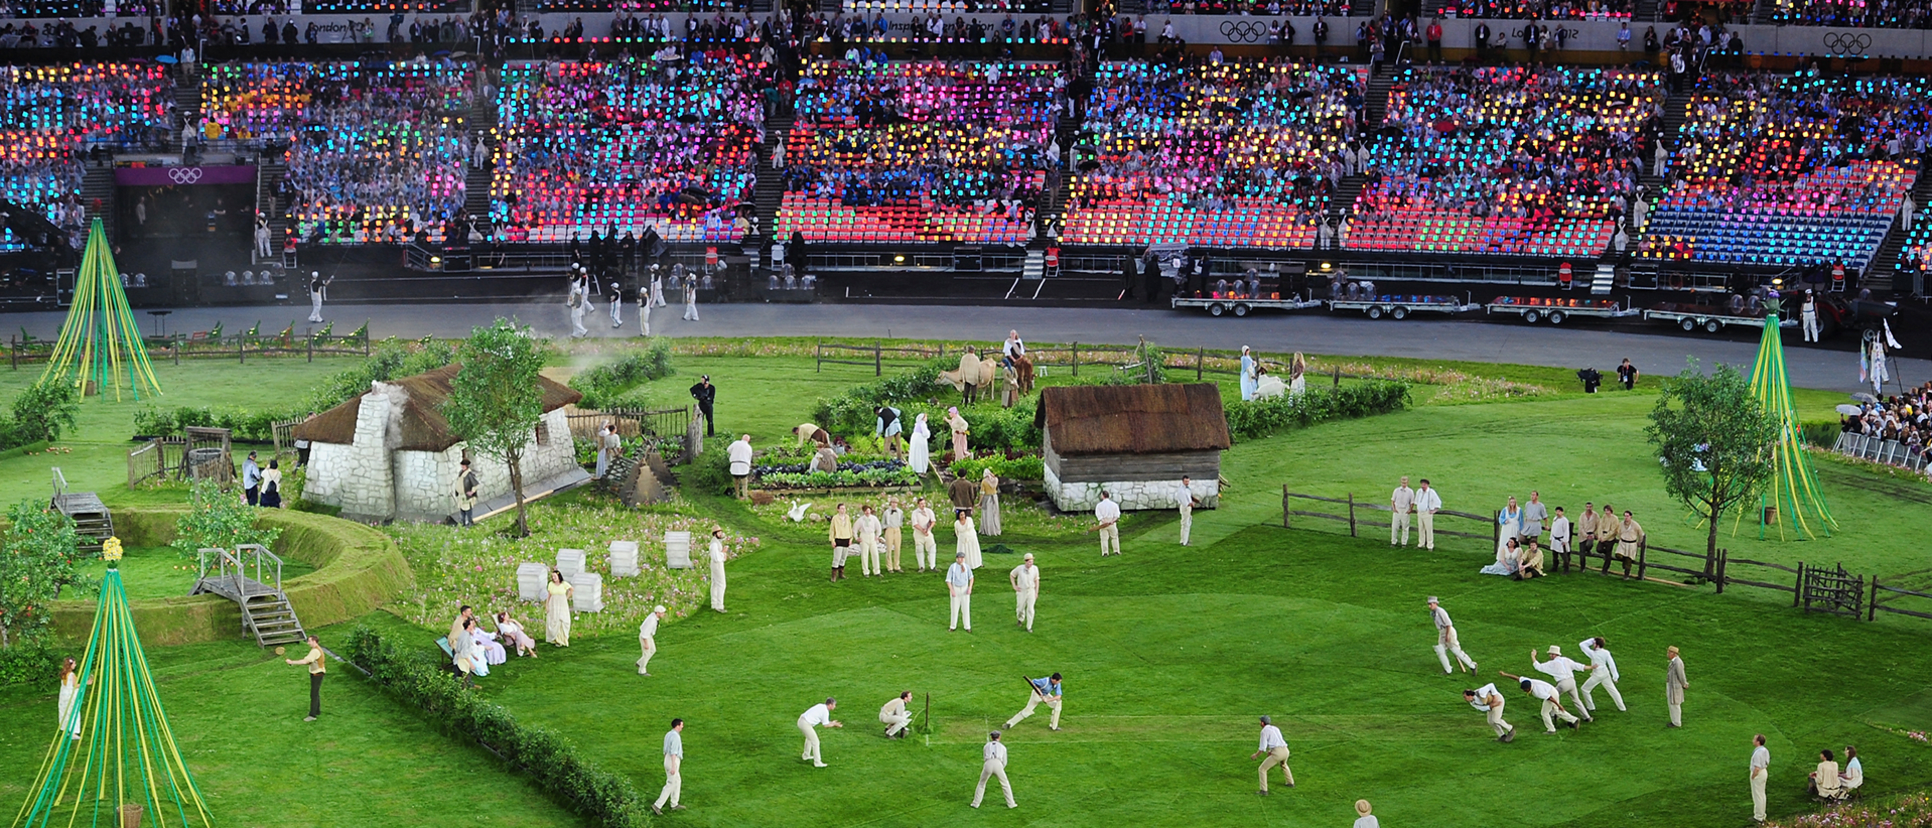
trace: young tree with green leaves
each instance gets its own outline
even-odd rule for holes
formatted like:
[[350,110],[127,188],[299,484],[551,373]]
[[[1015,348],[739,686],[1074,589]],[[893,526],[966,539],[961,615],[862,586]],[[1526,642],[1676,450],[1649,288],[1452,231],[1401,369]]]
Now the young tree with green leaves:
[[9,524],[0,556],[0,649],[39,642],[51,624],[51,605],[66,585],[87,586],[90,580],[78,572],[75,562],[84,555],[78,551],[79,539],[71,519],[48,506],[44,500],[32,499],[14,504],[8,511]]
[[1702,374],[1693,358],[1683,373],[1666,381],[1645,429],[1650,442],[1657,447],[1667,493],[1688,507],[1708,524],[1706,576],[1714,575],[1720,517],[1757,497],[1774,473],[1769,448],[1778,435],[1778,425],[1751,391],[1747,379],[1731,366],[1719,364],[1711,374]]
[[282,528],[260,527],[257,522],[260,513],[257,507],[248,506],[236,492],[223,490],[212,481],[198,481],[193,484],[190,495],[190,510],[176,520],[177,538],[169,545],[187,560],[196,562],[201,548],[219,548],[233,552],[240,544],[258,544],[271,549],[282,533]]
[[462,366],[451,382],[451,392],[441,409],[452,430],[476,452],[502,460],[507,466],[517,509],[516,530],[521,537],[529,534],[520,460],[531,444],[542,416],[542,389],[538,380],[547,355],[547,347],[527,329],[499,318],[491,326],[474,328],[457,353]]

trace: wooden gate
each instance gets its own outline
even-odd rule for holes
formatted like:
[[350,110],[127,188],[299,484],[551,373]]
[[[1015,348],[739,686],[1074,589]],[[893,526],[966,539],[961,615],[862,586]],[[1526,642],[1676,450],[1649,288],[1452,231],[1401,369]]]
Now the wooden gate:
[[1840,564],[1830,571],[1821,567],[1811,567],[1804,570],[1802,593],[1802,603],[1805,611],[1817,611],[1850,616],[1856,618],[1862,617],[1866,587],[1864,577],[1851,575]]

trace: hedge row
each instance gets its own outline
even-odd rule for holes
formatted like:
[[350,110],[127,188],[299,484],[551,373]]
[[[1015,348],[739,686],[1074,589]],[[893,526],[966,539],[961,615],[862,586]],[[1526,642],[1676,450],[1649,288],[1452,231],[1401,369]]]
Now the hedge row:
[[[282,557],[314,565],[316,571],[284,582],[284,589],[305,627],[313,628],[347,621],[364,615],[414,586],[413,574],[392,539],[378,530],[346,520],[288,510],[262,510],[260,521],[284,529],[274,551]],[[240,633],[240,613],[233,601],[205,595],[136,600],[130,606],[145,645],[171,645],[233,639]],[[164,546],[175,540],[175,521],[186,512],[185,506],[114,510],[116,534],[129,546]],[[95,601],[57,601],[53,611],[56,631],[65,638],[76,639],[89,633],[95,611]]]
[[659,338],[644,352],[630,354],[614,362],[600,365],[573,376],[568,383],[570,387],[582,393],[584,398],[577,405],[586,409],[604,409],[623,405],[623,396],[638,385],[674,374],[668,342]]
[[1404,409],[1411,403],[1409,384],[1400,381],[1371,380],[1336,388],[1315,388],[1296,396],[1286,395],[1251,401],[1235,401],[1227,404],[1226,413],[1230,434],[1237,440],[1253,439],[1326,421],[1371,416]]
[[372,680],[397,698],[420,709],[429,721],[446,732],[471,737],[500,755],[511,767],[527,771],[548,794],[570,810],[610,828],[637,828],[648,825],[647,803],[628,778],[600,769],[566,740],[550,730],[520,724],[505,708],[486,700],[473,688],[462,683],[425,650],[409,651],[384,640],[374,629],[359,625],[350,635],[346,658],[371,674]]

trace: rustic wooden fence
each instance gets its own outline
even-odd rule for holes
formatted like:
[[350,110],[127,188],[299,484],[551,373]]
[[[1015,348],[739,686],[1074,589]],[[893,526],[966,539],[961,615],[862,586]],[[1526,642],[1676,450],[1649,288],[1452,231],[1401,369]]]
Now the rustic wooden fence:
[[[874,367],[875,376],[882,376],[884,367],[917,367],[937,357],[959,354],[961,350],[934,345],[911,345],[885,346],[878,340],[869,345],[819,341],[815,345],[815,372],[825,364],[844,364]],[[1084,345],[1075,341],[1066,345],[1029,346],[1027,353],[1037,367],[1045,366],[1066,368],[1076,377],[1081,367],[1104,366],[1118,370],[1130,370],[1141,365],[1145,358],[1145,342],[1135,345]],[[1210,375],[1240,376],[1239,353],[1198,348],[1191,351],[1164,351],[1164,361],[1166,370],[1183,374],[1192,369],[1198,383]],[[1373,379],[1377,377],[1345,373],[1337,366],[1324,374],[1337,386],[1345,379]],[[1286,374],[1287,366],[1274,359],[1273,372]],[[998,351],[996,345],[979,348],[981,354]]]
[[[182,359],[220,359],[233,358],[244,364],[249,357],[303,357],[312,362],[317,355],[341,355],[368,356],[372,350],[371,339],[365,327],[346,335],[310,331],[298,333],[290,329],[278,334],[263,335],[248,333],[209,337],[203,332],[164,338],[150,337],[142,339],[151,361],[167,360],[178,365]],[[16,370],[23,364],[44,363],[51,358],[55,342],[47,339],[28,338],[15,334],[9,337],[8,351],[11,369]]]
[[599,410],[570,408],[565,415],[572,439],[591,439],[608,423],[616,423],[619,437],[673,437],[679,439],[682,450],[682,457],[671,458],[672,462],[679,462],[703,452],[703,420],[691,406],[654,409],[622,408]]
[[[1638,541],[1634,575],[1646,581],[1652,569],[1684,576],[1692,583],[1711,583],[1718,595],[1733,587],[1744,586],[1791,594],[1791,607],[1873,621],[1880,612],[1932,619],[1932,591],[1910,589],[1897,583],[1918,576],[1932,576],[1932,568],[1892,577],[1894,584],[1881,584],[1878,578],[1849,573],[1840,564],[1829,569],[1798,563],[1794,566],[1730,556],[1729,550],[1720,548],[1714,556],[1650,544],[1647,536]],[[1378,537],[1390,529],[1389,504],[1358,500],[1350,492],[1339,498],[1294,492],[1282,486],[1282,527],[1293,529],[1296,516],[1346,523],[1350,537],[1359,537],[1364,529],[1375,529]],[[1438,510],[1435,535],[1484,541],[1491,552],[1500,541],[1500,526],[1495,517],[1449,510]],[[1591,557],[1602,562],[1598,572],[1607,574],[1614,560],[1608,546],[1588,554],[1574,548],[1568,554],[1554,554],[1557,567],[1568,573],[1573,558],[1580,572],[1591,571]],[[1440,525],[1445,517],[1465,522],[1451,525],[1468,527],[1468,522],[1480,523],[1488,532],[1458,530]],[[1332,507],[1296,508],[1300,502],[1336,505]]]
[[159,437],[129,451],[127,456],[128,486],[132,488],[149,481],[161,481],[185,478],[187,473],[186,464],[188,441],[183,437]]

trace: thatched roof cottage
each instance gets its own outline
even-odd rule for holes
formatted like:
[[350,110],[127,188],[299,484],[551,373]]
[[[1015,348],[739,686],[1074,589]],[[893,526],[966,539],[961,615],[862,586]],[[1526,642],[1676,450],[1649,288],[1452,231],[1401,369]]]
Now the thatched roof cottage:
[[1104,488],[1123,510],[1176,508],[1180,477],[1191,476],[1192,493],[1208,508],[1218,504],[1221,452],[1232,445],[1218,389],[1213,384],[1160,384],[1152,385],[1043,387],[1034,421],[1042,431],[1046,489],[1061,511],[1091,511]]

